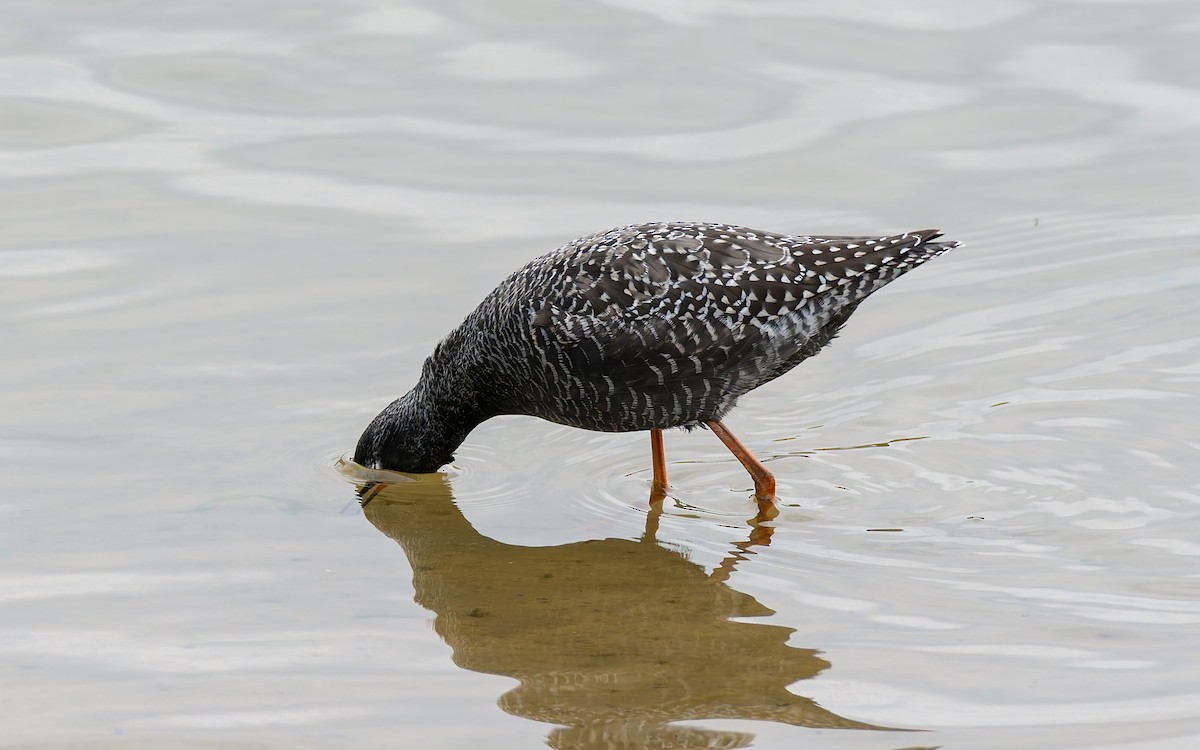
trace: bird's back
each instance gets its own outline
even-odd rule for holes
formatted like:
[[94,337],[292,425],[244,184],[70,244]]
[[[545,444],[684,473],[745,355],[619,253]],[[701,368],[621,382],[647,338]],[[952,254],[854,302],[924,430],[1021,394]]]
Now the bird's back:
[[478,363],[492,373],[497,412],[525,413],[588,429],[623,431],[684,426],[721,418],[742,394],[786,372],[824,347],[863,299],[897,277],[958,244],[934,242],[939,232],[926,230],[885,237],[828,237],[788,236],[722,224],[662,223],[623,227],[582,238],[527,264],[498,287],[456,334],[468,335]]

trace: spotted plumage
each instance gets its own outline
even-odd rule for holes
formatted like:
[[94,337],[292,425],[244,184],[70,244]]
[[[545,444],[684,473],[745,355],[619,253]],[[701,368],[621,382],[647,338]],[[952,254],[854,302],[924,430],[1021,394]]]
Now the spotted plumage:
[[743,394],[785,373],[828,343],[863,299],[907,271],[959,244],[935,241],[939,232],[926,230],[885,237],[831,237],[791,236],[720,224],[673,222],[622,227],[581,238],[530,262],[499,285],[460,326],[437,345],[413,390],[381,412],[361,437],[354,459],[368,466],[414,472],[436,471],[477,424],[498,414],[526,414],[577,427],[606,431],[658,430],[719,422]]

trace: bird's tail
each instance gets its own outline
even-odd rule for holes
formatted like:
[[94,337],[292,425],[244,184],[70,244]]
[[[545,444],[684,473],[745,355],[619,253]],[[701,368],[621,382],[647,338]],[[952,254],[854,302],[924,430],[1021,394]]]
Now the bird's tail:
[[873,238],[861,237],[828,239],[820,249],[820,256],[813,255],[813,269],[819,276],[822,283],[818,293],[831,289],[839,289],[844,293],[849,292],[850,299],[862,299],[912,269],[960,245],[957,241],[936,242],[942,233],[936,229],[926,229],[896,235]]

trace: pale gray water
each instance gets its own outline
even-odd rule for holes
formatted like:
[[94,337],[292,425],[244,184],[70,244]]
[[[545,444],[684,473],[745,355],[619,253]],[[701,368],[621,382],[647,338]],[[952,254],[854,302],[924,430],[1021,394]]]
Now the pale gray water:
[[[626,0],[584,3],[57,2],[0,5],[0,341],[8,365],[0,369],[0,746],[384,748],[681,746],[1193,749],[1200,735],[1200,177],[1200,11],[1193,2],[810,2]],[[675,218],[734,222],[783,232],[885,232],[936,226],[967,244],[868,301],[828,352],[746,399],[729,423],[776,471],[785,505],[767,545],[751,546],[749,480],[711,434],[667,434],[673,490],[653,544],[630,546],[646,529],[647,436],[589,434],[523,418],[496,419],[472,435],[441,483],[360,511],[351,485],[334,467],[372,415],[411,384],[428,349],[511,269],[566,240],[616,224]],[[782,685],[821,706],[788,723],[757,710],[718,719],[713,706],[780,698]],[[539,574],[578,575],[585,558],[595,572],[583,583],[542,587]],[[782,671],[758,695],[764,655]],[[433,507],[448,524],[416,524]],[[927,729],[920,735],[849,727]]]

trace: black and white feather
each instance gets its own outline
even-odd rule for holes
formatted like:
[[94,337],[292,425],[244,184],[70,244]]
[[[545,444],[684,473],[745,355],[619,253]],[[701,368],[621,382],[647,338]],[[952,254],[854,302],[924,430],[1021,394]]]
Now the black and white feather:
[[785,373],[828,343],[863,299],[908,271],[959,244],[934,241],[941,235],[934,229],[883,237],[831,237],[789,236],[721,224],[671,222],[623,227],[578,239],[525,265],[502,283],[428,357],[419,385],[380,414],[360,440],[355,460],[369,466],[416,472],[437,470],[478,423],[498,414],[526,414],[590,430],[625,431],[687,427],[722,418],[743,394]]

